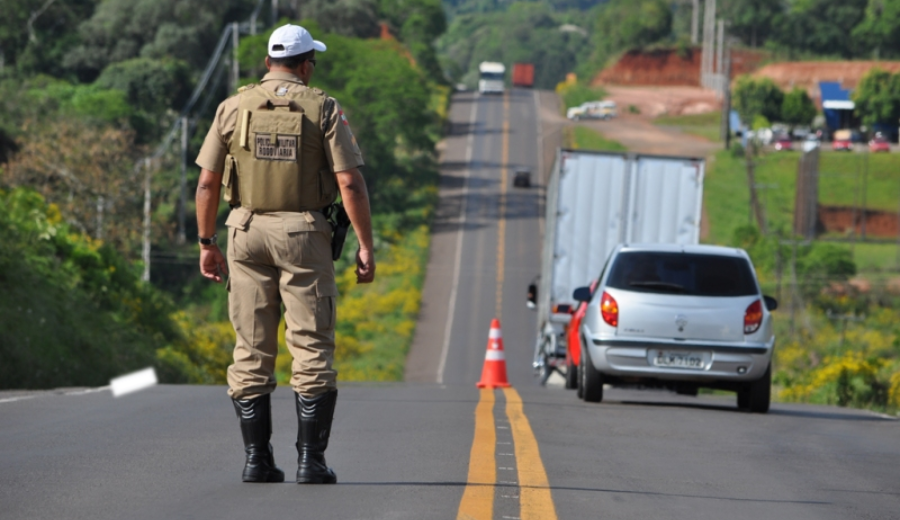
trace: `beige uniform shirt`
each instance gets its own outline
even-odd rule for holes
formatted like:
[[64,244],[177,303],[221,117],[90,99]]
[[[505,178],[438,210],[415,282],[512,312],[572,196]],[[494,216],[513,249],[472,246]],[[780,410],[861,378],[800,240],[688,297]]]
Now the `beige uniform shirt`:
[[[333,172],[342,172],[364,165],[362,155],[344,114],[338,102],[332,98],[328,98],[325,105],[333,104],[333,108],[326,115],[323,125],[325,138],[324,149]],[[225,158],[228,153],[228,141],[235,129],[238,115],[239,96],[235,95],[225,100],[220,105],[195,163],[202,168],[218,173],[223,173]],[[257,88],[263,88],[274,92],[282,88],[293,89],[308,89],[297,76],[286,72],[269,72],[263,78]]]

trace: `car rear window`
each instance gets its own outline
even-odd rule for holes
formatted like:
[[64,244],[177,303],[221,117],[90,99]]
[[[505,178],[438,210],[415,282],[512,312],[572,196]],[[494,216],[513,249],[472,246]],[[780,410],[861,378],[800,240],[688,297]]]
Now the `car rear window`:
[[650,252],[623,252],[617,256],[611,270],[606,285],[614,288],[639,292],[727,297],[757,295],[758,291],[750,265],[745,259],[736,257],[702,254]]

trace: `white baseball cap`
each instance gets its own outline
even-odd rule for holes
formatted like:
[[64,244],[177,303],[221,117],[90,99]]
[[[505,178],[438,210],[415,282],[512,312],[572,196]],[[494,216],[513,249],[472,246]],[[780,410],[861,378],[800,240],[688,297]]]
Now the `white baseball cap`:
[[268,44],[268,56],[275,58],[282,58],[299,55],[314,50],[321,52],[327,51],[324,43],[313,39],[309,32],[304,28],[300,26],[288,24],[278,28],[271,34]]

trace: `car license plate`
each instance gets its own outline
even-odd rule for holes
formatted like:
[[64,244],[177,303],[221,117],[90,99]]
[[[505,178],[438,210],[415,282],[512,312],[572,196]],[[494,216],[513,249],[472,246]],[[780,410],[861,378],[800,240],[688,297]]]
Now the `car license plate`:
[[705,369],[708,365],[710,358],[709,353],[699,352],[670,351],[660,350],[650,350],[648,353],[648,360],[652,366],[671,368],[679,368],[699,370]]

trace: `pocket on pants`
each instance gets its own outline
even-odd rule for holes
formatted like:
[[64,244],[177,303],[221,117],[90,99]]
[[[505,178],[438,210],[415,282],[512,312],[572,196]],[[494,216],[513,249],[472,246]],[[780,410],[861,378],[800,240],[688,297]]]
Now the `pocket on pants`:
[[336,315],[336,301],[337,293],[336,286],[332,283],[328,284],[317,284],[316,289],[316,299],[315,322],[317,331],[331,331],[335,329]]

